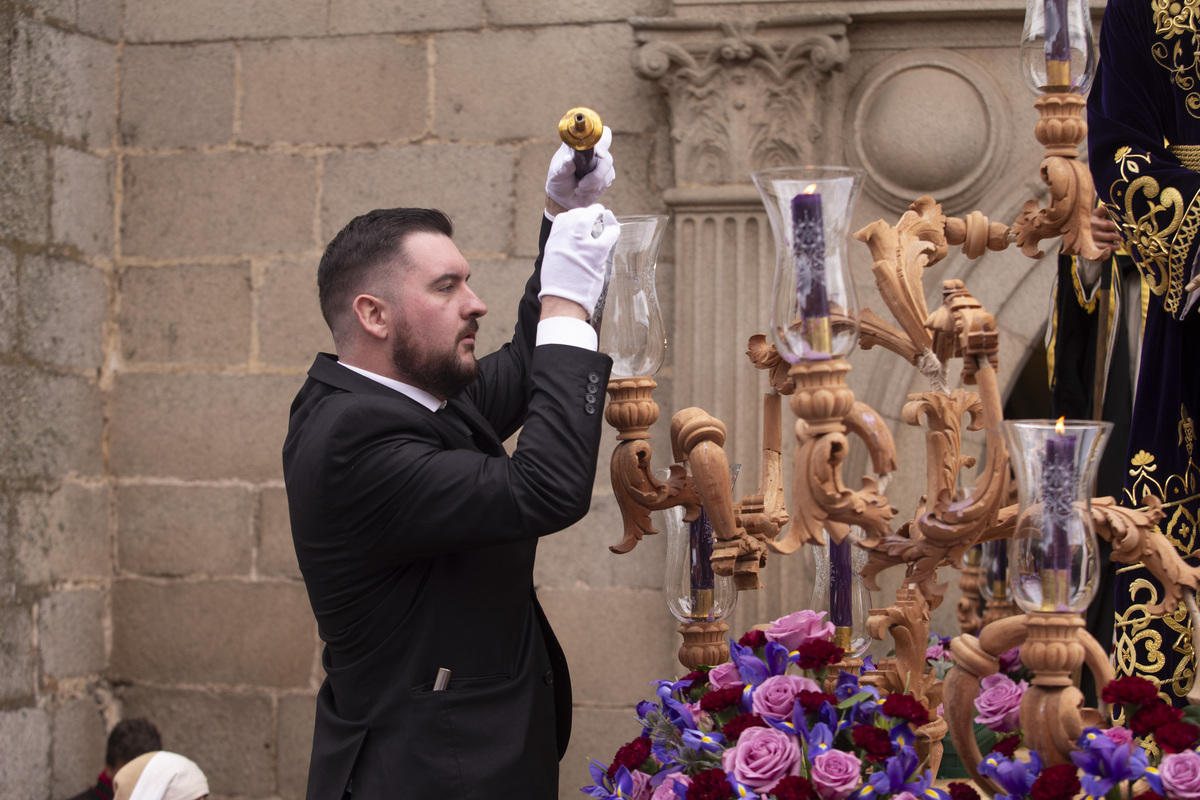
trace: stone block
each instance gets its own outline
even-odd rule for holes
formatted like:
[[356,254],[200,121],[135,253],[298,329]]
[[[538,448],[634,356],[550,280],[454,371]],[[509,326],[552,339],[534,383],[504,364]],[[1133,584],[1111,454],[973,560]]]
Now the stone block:
[[302,577],[299,569],[291,531],[286,492],[282,487],[269,487],[262,490],[260,502],[259,521],[260,542],[256,565],[258,575],[298,579]]
[[121,0],[88,0],[88,2],[78,3],[76,23],[81,31],[91,34],[108,41],[115,41],[120,37],[121,29]]
[[14,119],[21,123],[43,129],[88,146],[102,148],[112,145],[115,128],[116,45],[39,23],[32,18],[18,18],[12,44],[13,95],[12,110]]
[[114,169],[112,159],[65,147],[56,147],[53,152],[54,165],[51,210],[51,238],[56,243],[72,246],[85,255],[102,258],[111,258],[113,254],[113,221]]
[[111,461],[114,472],[124,477],[146,475],[192,479],[240,478],[254,482],[282,477],[281,450],[285,436],[290,402],[304,381],[302,376],[189,374],[181,375],[126,374],[117,378],[113,395]]
[[309,36],[320,36],[326,34],[327,10],[325,0],[261,0],[252,4],[237,0],[198,0],[182,5],[172,0],[127,0],[124,4],[124,33],[128,42],[174,42]]
[[472,259],[470,286],[488,307],[487,313],[480,321],[480,329],[477,341],[477,356],[482,356],[497,350],[512,338],[517,319],[517,308],[524,291],[524,287],[533,269],[533,259],[514,258],[510,259]]
[[210,264],[129,268],[120,277],[121,304],[118,319],[122,357],[132,363],[179,363],[225,365],[241,365],[249,362],[252,305],[250,266],[244,262],[232,264]]
[[89,697],[64,701],[53,710],[54,735],[52,744],[53,768],[51,779],[51,797],[74,797],[82,788],[94,785],[99,768],[104,765],[107,735],[103,716],[97,704]]
[[624,22],[629,16],[664,16],[670,13],[670,3],[666,0],[580,0],[570,3],[563,3],[552,0],[488,0],[488,24],[498,27],[540,25],[557,25],[594,22]]
[[15,604],[0,606],[0,675],[0,700],[9,701],[34,697],[36,664],[33,640],[32,612],[29,607]]
[[330,33],[339,34],[475,29],[481,28],[484,23],[482,0],[410,0],[401,4],[384,0],[330,0]]
[[251,583],[228,581],[149,583],[136,580],[117,580],[112,587],[113,644],[111,669],[116,678],[137,681],[288,687],[308,687],[315,643],[315,624],[303,585],[287,583]]
[[13,250],[7,247],[0,246],[0,352],[9,352],[17,345],[17,257]]
[[[622,538],[623,524],[619,507],[613,494],[609,492],[593,495],[590,512],[583,520],[563,531],[540,539],[535,574],[535,584],[540,589],[603,589],[620,587],[634,589],[661,590],[664,583],[666,543],[666,529],[659,514],[653,515],[653,523],[660,534],[644,538],[632,554],[618,555],[609,551],[609,546],[617,544]],[[606,470],[599,476],[607,489],[608,475]]]
[[57,678],[93,675],[101,672],[105,666],[104,630],[105,600],[103,593],[94,589],[59,592],[42,599],[39,604],[39,645],[43,674]]
[[125,256],[160,258],[186,258],[198,256],[261,255],[312,249],[312,211],[316,190],[315,161],[309,157],[279,153],[224,152],[208,153],[186,152],[168,155],[130,157],[125,161],[122,227],[122,251]]
[[380,149],[375,151],[333,153],[326,157],[321,200],[321,234],[323,242],[328,242],[353,218],[374,209],[407,206],[439,208],[447,213],[456,224],[455,243],[465,253],[504,253],[508,251],[511,237],[513,152],[512,147],[433,144]]
[[40,362],[69,367],[99,368],[103,357],[103,327],[107,312],[108,293],[104,275],[99,269],[82,263],[41,256],[30,255],[25,258],[22,266],[19,293],[21,301],[21,325],[23,349],[29,357]]
[[676,632],[677,624],[667,611],[662,591],[619,589],[546,589],[537,592],[541,603],[562,645],[570,667],[575,704],[610,704],[632,709],[638,701],[654,696],[649,681],[684,674],[676,656],[680,638]]
[[419,41],[402,41],[391,35],[339,38],[281,40],[242,44],[242,88],[240,138],[256,145],[280,142],[338,145],[409,140],[420,137],[427,127],[430,78],[426,43]]
[[312,747],[316,698],[312,695],[286,695],[279,698],[277,717],[277,762],[278,766],[277,789],[283,800],[304,800],[306,793],[307,779]]
[[6,476],[59,475],[72,471],[85,475],[98,474],[103,467],[100,447],[103,424],[102,399],[94,382],[79,376],[50,374],[26,367],[0,366],[0,473]]
[[317,352],[333,352],[335,348],[332,337],[320,311],[316,282],[317,258],[275,260],[266,265],[263,272],[256,308],[259,346],[259,361],[264,364],[308,368]]
[[47,145],[24,132],[6,125],[0,125],[0,237],[15,238],[30,243],[45,243],[49,234]]
[[232,43],[217,44],[125,46],[122,57],[119,132],[122,143],[130,147],[148,148],[197,147],[230,143],[233,137],[236,49]]
[[619,748],[640,734],[640,730],[632,718],[636,702],[628,707],[604,708],[574,706],[573,712],[571,740],[566,753],[560,762],[559,800],[575,800],[579,795],[579,788],[593,784],[589,770],[590,760],[595,759],[607,765],[611,762]]
[[186,754],[206,773],[212,796],[261,797],[273,796],[274,750],[271,699],[267,696],[249,692],[218,693],[131,686],[121,692],[125,717],[145,717],[154,722],[161,731],[164,749]]
[[16,525],[13,547],[15,578],[19,583],[32,584],[54,581],[102,578],[112,574],[108,528],[110,490],[104,486],[92,486],[66,481],[48,491],[17,493],[14,504],[16,511]]
[[50,757],[51,739],[48,715],[44,710],[36,708],[21,708],[16,710],[0,712],[0,751],[5,755],[0,760],[0,799],[5,800],[19,800],[48,797],[50,790]]
[[[522,28],[474,33],[449,33],[438,38],[435,77],[438,90],[434,116],[434,136],[445,140],[478,139],[480,125],[486,120],[488,135],[498,139],[557,136],[557,123],[566,111],[585,102],[598,110],[606,124],[617,133],[646,130],[662,123],[654,112],[662,107],[656,101],[657,87],[637,77],[629,66],[629,54],[634,46],[633,31],[624,21],[620,23],[589,26],[584,34],[576,27]],[[578,71],[563,66],[587,63],[589,80],[585,91],[581,86]]]
[[117,535],[119,564],[121,573],[162,576],[177,576],[197,574],[248,575],[251,564],[253,493],[244,487],[169,485],[124,485],[117,489]]

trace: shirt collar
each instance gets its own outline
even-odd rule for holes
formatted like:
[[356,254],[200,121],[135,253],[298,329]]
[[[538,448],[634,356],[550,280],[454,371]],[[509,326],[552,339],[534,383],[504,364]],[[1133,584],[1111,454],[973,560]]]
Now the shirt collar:
[[340,365],[365,377],[403,394],[424,406],[433,412],[439,411],[446,405],[446,401],[439,399],[430,393],[418,387],[368,371],[364,369],[339,361]]

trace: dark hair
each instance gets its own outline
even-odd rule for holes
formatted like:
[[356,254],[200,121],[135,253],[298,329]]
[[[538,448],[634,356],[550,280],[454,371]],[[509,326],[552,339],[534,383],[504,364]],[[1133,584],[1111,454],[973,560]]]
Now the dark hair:
[[338,319],[349,310],[349,302],[361,292],[377,267],[396,257],[403,258],[403,240],[410,234],[419,232],[436,233],[451,237],[454,228],[448,216],[437,209],[395,208],[374,210],[355,218],[338,233],[325,249],[319,265],[317,279],[321,311],[336,340]]
[[120,764],[124,764],[147,752],[162,750],[161,736],[155,725],[145,718],[132,718],[121,721],[114,727],[107,740],[105,763],[110,769]]

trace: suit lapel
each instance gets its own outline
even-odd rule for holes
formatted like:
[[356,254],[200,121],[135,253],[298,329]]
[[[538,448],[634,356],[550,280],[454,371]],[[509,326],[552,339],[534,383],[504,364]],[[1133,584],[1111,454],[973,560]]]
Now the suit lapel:
[[505,452],[501,442],[490,425],[486,420],[472,404],[458,397],[449,399],[446,410],[452,410],[468,427],[473,435],[474,440],[481,451],[494,456],[501,455]]

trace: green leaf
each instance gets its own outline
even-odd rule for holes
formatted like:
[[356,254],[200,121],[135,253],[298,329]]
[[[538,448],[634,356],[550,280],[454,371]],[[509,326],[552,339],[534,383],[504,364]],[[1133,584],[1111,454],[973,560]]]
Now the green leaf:
[[867,699],[873,699],[873,698],[870,692],[863,691],[853,695],[837,704],[836,708],[842,710],[850,708]]

